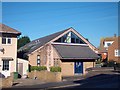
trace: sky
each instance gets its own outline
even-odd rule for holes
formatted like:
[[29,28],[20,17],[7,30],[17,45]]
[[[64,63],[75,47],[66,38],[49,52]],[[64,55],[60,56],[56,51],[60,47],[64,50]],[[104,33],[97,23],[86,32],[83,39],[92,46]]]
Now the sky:
[[118,3],[116,2],[2,2],[2,23],[11,27],[21,32],[23,34],[20,36],[29,36],[31,40],[32,40],[51,34],[59,31],[64,30],[70,27],[72,27],[77,31],[84,37],[89,39],[89,40],[94,46],[98,47],[100,43],[100,39],[104,37],[111,37],[115,35],[113,34],[118,34]]

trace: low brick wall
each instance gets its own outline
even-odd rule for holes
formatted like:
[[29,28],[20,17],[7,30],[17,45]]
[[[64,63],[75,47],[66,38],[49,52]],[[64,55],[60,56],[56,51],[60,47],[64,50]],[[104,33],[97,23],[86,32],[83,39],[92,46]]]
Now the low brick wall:
[[42,71],[33,71],[28,73],[28,77],[34,79],[36,78],[42,81],[49,82],[60,82],[62,78],[61,75],[61,73],[60,72],[56,72]]
[[0,82],[1,80],[0,87],[1,88],[8,88],[12,86],[13,84],[13,78],[10,76],[6,78],[1,78]]
[[7,88],[12,87],[13,83],[13,74],[12,72],[10,77],[9,75],[7,78],[0,78],[0,88]]

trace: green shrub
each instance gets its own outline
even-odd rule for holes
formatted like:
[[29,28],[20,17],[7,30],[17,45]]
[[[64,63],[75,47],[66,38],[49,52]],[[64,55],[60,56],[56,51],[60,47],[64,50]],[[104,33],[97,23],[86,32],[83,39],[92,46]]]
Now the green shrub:
[[52,67],[50,67],[50,71],[53,72],[61,72],[61,67],[57,67],[56,65],[56,67],[54,66]]
[[120,63],[117,63],[116,65],[119,69],[120,67]]
[[34,71],[35,70],[39,71],[43,70],[47,70],[46,66],[31,66],[30,69],[30,71]]
[[94,62],[97,64],[101,64],[102,62],[100,59]]
[[[114,67],[115,65],[115,61],[111,61],[104,63],[103,67],[104,66],[107,67]],[[120,63],[116,63],[116,67],[120,67]]]

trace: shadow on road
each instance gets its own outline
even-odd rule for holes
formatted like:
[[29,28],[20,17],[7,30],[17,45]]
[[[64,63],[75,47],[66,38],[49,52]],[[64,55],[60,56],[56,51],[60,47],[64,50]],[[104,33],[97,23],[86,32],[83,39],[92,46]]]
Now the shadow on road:
[[[97,89],[102,88],[107,88],[105,89],[110,88],[116,89],[115,88],[119,89],[120,83],[120,74],[99,74],[97,75],[92,76],[88,77],[84,78],[86,79],[71,81],[60,82],[48,83],[35,85],[23,86],[16,87],[12,87],[11,90],[16,90],[20,89],[21,90],[21,89],[26,90],[24,89],[35,90],[40,90],[42,89],[44,90],[51,89],[49,90],[53,89],[51,90],[55,89],[54,90],[58,89],[62,90],[60,89],[66,89],[64,90],[69,89],[73,89],[77,90],[74,88],[82,88],[80,89],[85,88],[99,88]],[[75,85],[73,84],[77,84],[77,86],[61,87],[59,86]],[[58,87],[59,88],[54,88],[54,87]]]
[[119,88],[120,84],[120,75],[116,74],[98,74],[100,75],[96,75],[91,77],[86,78],[86,79],[74,81],[74,83],[78,84],[79,82],[80,86],[72,87],[73,88]]

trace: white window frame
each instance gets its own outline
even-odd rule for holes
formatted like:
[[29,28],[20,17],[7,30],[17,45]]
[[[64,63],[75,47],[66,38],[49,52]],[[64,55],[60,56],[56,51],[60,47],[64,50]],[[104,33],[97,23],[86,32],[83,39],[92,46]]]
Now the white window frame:
[[109,47],[108,44],[108,43],[111,44],[110,47],[112,44],[114,41],[105,41],[104,43],[104,47],[107,48]]
[[116,49],[115,48],[114,55],[115,53],[115,57],[120,57],[120,50]]
[[[6,39],[6,43],[4,44],[3,44],[1,39],[2,46],[3,45],[11,45],[12,44],[12,38],[8,37],[2,37],[2,39],[5,38]],[[11,43],[8,43],[8,39],[10,39],[11,41]]]

